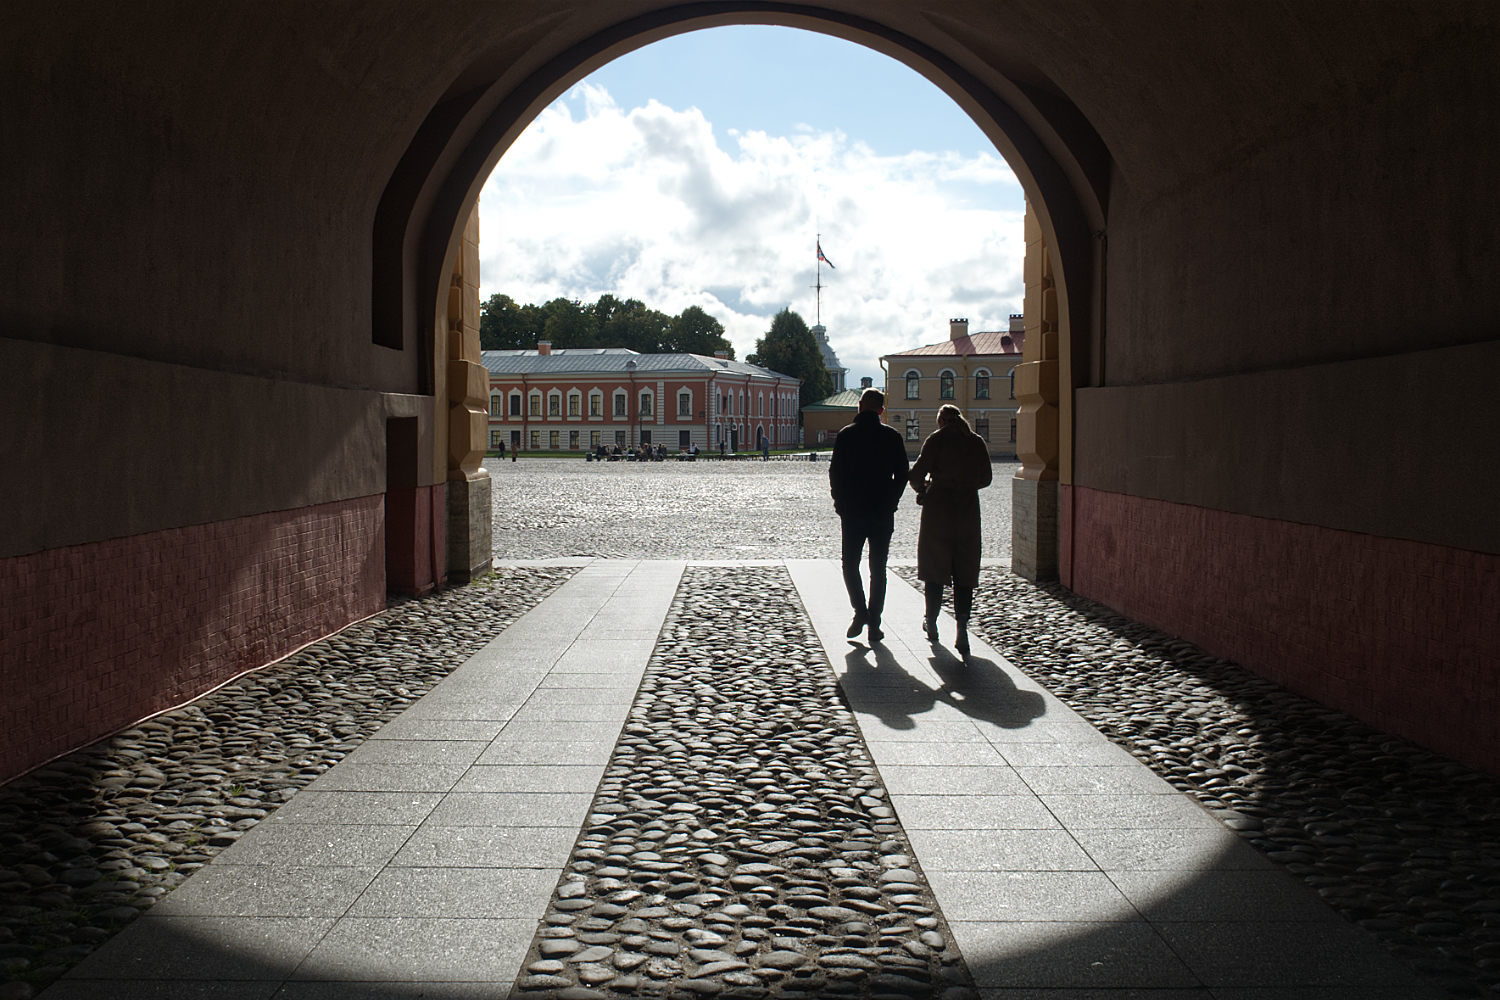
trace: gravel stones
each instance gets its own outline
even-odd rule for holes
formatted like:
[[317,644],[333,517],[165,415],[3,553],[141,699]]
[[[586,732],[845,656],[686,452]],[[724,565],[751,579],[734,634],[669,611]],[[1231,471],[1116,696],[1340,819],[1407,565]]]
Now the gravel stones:
[[[820,461],[716,461],[644,463],[587,463],[582,460],[522,456],[518,462],[486,458],[484,466],[491,473],[495,558],[518,559],[581,556],[702,559],[839,558],[840,523],[829,498],[826,451]],[[986,528],[982,555],[988,560],[1009,557],[1010,491],[999,487],[980,491],[981,514]],[[897,510],[891,552],[898,558],[915,558],[920,508],[908,500]],[[994,482],[1003,484],[1019,466],[1011,461],[994,463]],[[753,496],[759,517],[743,517],[744,497]]]
[[[896,819],[889,814],[883,787],[789,577],[781,567],[688,567],[582,834],[516,984],[520,994],[564,998],[583,988],[599,996],[722,997],[831,996],[972,997],[971,983]],[[558,964],[559,941],[593,946]]]
[[1454,997],[1500,996],[1500,781],[1286,690],[1235,665],[1054,586],[1037,586],[1007,573],[986,569],[975,597],[974,629],[1012,662],[1184,793],[1195,798],[1241,837],[1317,891],[1326,902]]
[[0,996],[21,1000],[53,980],[379,729],[570,576],[571,568],[503,568],[469,585],[416,600],[392,598],[391,609],[171,712],[37,769],[0,788]]

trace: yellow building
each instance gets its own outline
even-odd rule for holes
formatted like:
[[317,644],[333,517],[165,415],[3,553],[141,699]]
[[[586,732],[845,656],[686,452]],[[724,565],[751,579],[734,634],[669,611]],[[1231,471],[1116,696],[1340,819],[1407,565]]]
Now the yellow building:
[[967,319],[950,320],[950,340],[881,357],[881,364],[886,373],[886,422],[903,433],[910,456],[916,456],[925,437],[936,429],[936,413],[943,404],[957,404],[977,433],[987,441],[992,458],[1015,458],[1017,402],[1012,371],[1021,363],[1025,331],[1021,315],[1010,316],[1010,330],[969,333]]

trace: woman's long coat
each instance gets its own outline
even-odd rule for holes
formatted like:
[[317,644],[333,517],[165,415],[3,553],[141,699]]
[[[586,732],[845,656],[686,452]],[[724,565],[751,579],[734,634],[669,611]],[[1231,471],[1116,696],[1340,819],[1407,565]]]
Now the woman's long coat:
[[936,431],[927,438],[908,478],[922,505],[918,550],[918,577],[925,582],[948,583],[951,579],[957,586],[977,587],[980,566],[981,532],[978,490],[992,483],[991,461],[985,441],[961,424],[951,424]]

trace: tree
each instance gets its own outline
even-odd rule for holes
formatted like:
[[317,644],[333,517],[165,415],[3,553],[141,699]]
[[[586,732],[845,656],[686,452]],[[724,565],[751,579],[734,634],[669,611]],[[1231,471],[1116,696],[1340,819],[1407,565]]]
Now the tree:
[[664,350],[663,344],[672,319],[661,312],[649,308],[641,301],[633,298],[622,301],[606,293],[594,304],[593,311],[598,324],[598,347],[622,347],[642,353],[656,353]]
[[667,338],[663,345],[665,351],[710,355],[719,350],[727,350],[729,359],[734,359],[734,349],[724,336],[724,328],[720,322],[698,306],[690,306],[671,321]]
[[535,305],[520,306],[507,295],[494,294],[481,305],[480,331],[481,349],[486,350],[519,349],[534,349],[545,319]]
[[747,357],[747,361],[802,380],[799,396],[799,424],[801,420],[801,407],[828,397],[832,392],[832,382],[815,339],[801,316],[787,307],[776,314],[766,335],[757,340],[755,352]]
[[543,339],[550,341],[554,348],[590,348],[598,346],[598,325],[591,307],[583,306],[579,301],[560,298],[553,299],[541,308],[546,317],[543,327]]

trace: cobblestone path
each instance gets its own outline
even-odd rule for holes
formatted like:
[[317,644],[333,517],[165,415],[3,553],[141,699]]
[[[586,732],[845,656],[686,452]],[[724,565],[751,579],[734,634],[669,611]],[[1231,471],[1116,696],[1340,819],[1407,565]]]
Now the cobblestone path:
[[[827,462],[802,462],[588,463],[573,459],[522,458],[518,462],[485,460],[492,477],[495,559],[526,559],[573,556],[712,559],[839,558],[840,527],[830,499]],[[994,463],[994,486],[980,492],[985,538],[983,558],[1008,560],[1010,541],[1010,479],[1016,463]],[[915,559],[919,510],[908,492],[897,513],[890,555],[894,559]]]
[[760,997],[860,996],[969,998],[976,996],[867,751],[788,575],[780,567],[690,567],[685,574],[638,694],[583,831],[516,986],[525,993],[577,1000],[617,995]]
[[1039,587],[1003,571],[984,571],[975,601],[974,629],[1016,665],[1180,790],[1206,805],[1243,839],[1313,888],[1326,902],[1450,995],[1462,997],[1500,997],[1500,781],[1296,694],[1195,647],[1054,586]]
[[568,578],[574,570],[558,568],[504,568],[475,584],[416,600],[393,599],[389,611],[306,648],[277,664],[245,676],[185,706],[47,765],[0,788],[0,999],[23,1000],[63,973],[397,715]]

